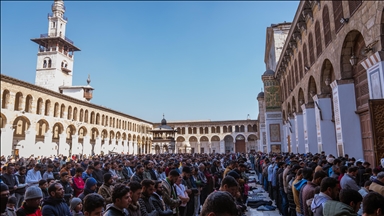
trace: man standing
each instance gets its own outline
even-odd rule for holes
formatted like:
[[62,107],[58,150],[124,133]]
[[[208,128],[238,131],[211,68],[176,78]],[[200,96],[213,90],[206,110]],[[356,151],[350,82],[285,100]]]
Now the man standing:
[[34,168],[29,170],[27,173],[26,179],[26,183],[27,183],[31,186],[37,186],[39,182],[42,178],[42,176],[40,172],[41,166],[40,164],[36,164]]
[[64,198],[64,191],[63,187],[60,183],[56,183],[49,186],[48,191],[50,195],[48,198],[44,199],[42,211],[42,215],[57,216],[71,216],[70,210]]
[[126,180],[129,181],[131,178],[133,174],[132,168],[130,167],[131,165],[131,163],[128,159],[125,163],[125,165],[123,170],[123,174]]
[[151,200],[150,199],[150,198],[153,193],[155,189],[154,187],[155,183],[152,180],[146,179],[141,182],[142,189],[142,193],[140,198],[138,201],[140,205],[141,215],[142,216],[156,216],[159,214],[158,213],[153,205]]
[[323,216],[323,204],[329,200],[336,200],[338,196],[339,193],[338,182],[336,179],[330,177],[326,177],[322,179],[320,186],[320,193],[317,195],[315,195],[313,201],[311,205],[311,211],[313,212],[313,216]]
[[20,166],[18,172],[15,173],[15,175],[17,183],[17,188],[15,192],[15,195],[17,199],[16,207],[19,208],[24,200],[24,195],[28,184],[26,182],[26,167],[22,166]]
[[1,180],[8,186],[9,190],[11,196],[14,195],[15,191],[17,188],[17,182],[16,178],[14,174],[14,168],[15,170],[14,164],[8,164],[8,166],[6,168],[6,174],[5,172],[2,176],[1,174]]
[[178,212],[178,208],[181,203],[181,200],[178,198],[176,190],[174,186],[180,175],[177,170],[171,170],[169,173],[169,174],[165,181],[164,180],[162,185],[163,187],[163,197],[164,203],[172,209],[174,214],[177,214]]
[[314,198],[315,192],[315,188],[320,185],[321,182],[323,178],[324,178],[327,176],[325,172],[323,171],[319,171],[315,173],[312,181],[308,181],[306,185],[303,188],[301,192],[302,194],[301,201],[303,206],[304,214],[305,216],[309,215],[309,209],[307,204],[307,200]]
[[93,178],[97,181],[97,186],[100,187],[103,183],[103,173],[101,169],[101,165],[99,161],[96,161],[94,164],[94,170],[92,174]]
[[173,211],[167,208],[167,207],[164,202],[162,197],[163,193],[163,190],[162,181],[156,181],[154,187],[155,187],[155,191],[151,196],[150,201],[151,199],[152,203],[156,210],[159,214],[159,216],[169,216],[173,215]]
[[348,173],[347,173],[342,177],[340,181],[340,185],[342,189],[352,189],[358,191],[360,190],[360,188],[357,184],[355,178],[357,174],[358,170],[358,168],[356,167],[349,167],[348,169]]

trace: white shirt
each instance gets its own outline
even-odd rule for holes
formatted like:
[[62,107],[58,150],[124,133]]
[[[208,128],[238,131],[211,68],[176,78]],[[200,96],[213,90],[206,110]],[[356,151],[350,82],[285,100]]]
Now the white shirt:
[[[189,196],[186,194],[186,190],[184,185],[183,184],[177,185],[175,184],[177,195],[183,197],[183,198],[187,198]],[[179,206],[184,206],[184,208],[187,204],[188,203],[183,203]]]
[[33,169],[32,169],[28,171],[26,177],[26,183],[31,184],[38,184],[38,183],[42,178],[40,171],[36,171]]

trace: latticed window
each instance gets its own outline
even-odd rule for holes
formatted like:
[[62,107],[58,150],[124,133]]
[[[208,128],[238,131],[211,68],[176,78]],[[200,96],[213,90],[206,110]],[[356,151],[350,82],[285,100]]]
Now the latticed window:
[[321,54],[322,52],[322,45],[321,36],[320,25],[318,21],[317,21],[315,25],[315,29],[316,45],[316,52],[318,58]]
[[349,6],[350,18],[354,13],[362,3],[362,0],[350,0],[348,2]]
[[323,17],[322,15],[323,22],[323,26],[325,45],[326,46],[332,41],[331,32],[330,23],[328,7],[325,4],[323,11]]
[[313,40],[312,33],[310,33],[308,39],[308,43],[309,43],[308,45],[309,49],[309,53],[310,65],[313,65],[315,61],[314,54]]
[[343,25],[344,24],[340,22],[341,18],[343,18],[343,12],[342,1],[332,1],[333,7],[334,19],[335,27],[335,31],[338,32],[341,28]]

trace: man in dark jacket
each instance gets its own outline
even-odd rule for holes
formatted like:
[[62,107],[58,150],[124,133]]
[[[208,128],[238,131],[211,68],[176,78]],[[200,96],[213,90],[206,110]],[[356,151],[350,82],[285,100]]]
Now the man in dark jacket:
[[27,188],[25,195],[25,200],[22,206],[16,211],[16,215],[19,216],[42,215],[41,214],[40,205],[40,201],[43,197],[42,191],[38,187],[34,186]]
[[96,161],[94,164],[94,170],[92,174],[93,178],[97,181],[97,186],[99,187],[103,184],[104,180],[103,175],[103,171],[101,170],[101,166],[100,162]]
[[16,207],[18,208],[21,207],[22,204],[24,200],[24,196],[26,189],[27,184],[26,181],[26,167],[24,166],[20,166],[18,172],[15,173],[15,175],[18,187],[17,188],[15,191],[15,195],[17,199]]
[[173,215],[173,211],[166,206],[162,198],[162,197],[163,192],[162,181],[156,181],[154,186],[155,188],[155,192],[151,195],[150,200],[151,200],[154,207],[159,214],[159,216],[169,216]]
[[15,191],[17,188],[17,181],[15,175],[13,174],[15,169],[14,164],[8,164],[8,166],[6,168],[6,174],[5,172],[2,176],[1,174],[1,180],[8,186],[11,197],[15,192]]
[[64,198],[64,191],[63,187],[60,183],[56,183],[51,185],[48,189],[50,196],[45,199],[44,199],[42,211],[42,215],[57,216],[71,216],[70,210]]
[[150,199],[150,198],[153,193],[155,189],[154,187],[155,183],[152,180],[146,179],[141,182],[142,189],[142,193],[141,196],[138,201],[140,205],[141,215],[142,216],[153,216],[158,215],[158,214]]
[[103,216],[128,216],[128,212],[126,208],[127,208],[132,200],[131,200],[129,191],[131,190],[125,185],[123,184],[116,184],[114,188],[112,194],[112,199],[113,203],[107,207],[107,208]]
[[141,165],[137,165],[136,167],[136,171],[133,176],[132,176],[130,181],[135,181],[140,183],[140,182],[144,180],[144,167]]
[[69,201],[73,196],[73,189],[70,184],[69,179],[70,178],[68,173],[66,172],[62,172],[60,176],[61,178],[59,182],[63,187],[64,191],[64,198],[66,201],[69,206]]
[[92,177],[88,178],[85,182],[85,184],[84,191],[77,197],[80,198],[82,200],[84,200],[85,196],[89,194],[96,193],[97,185],[97,181]]

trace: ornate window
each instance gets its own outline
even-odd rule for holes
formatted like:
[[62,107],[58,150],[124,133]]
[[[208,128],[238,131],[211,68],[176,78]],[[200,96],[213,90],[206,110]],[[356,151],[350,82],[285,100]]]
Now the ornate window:
[[309,53],[310,65],[313,65],[315,61],[314,54],[313,40],[312,33],[309,33],[308,39]]
[[340,22],[341,18],[343,18],[343,10],[342,1],[332,1],[333,8],[334,18],[335,29],[336,33],[340,30],[343,25],[344,24]]
[[362,3],[362,0],[349,0],[348,3],[350,15],[350,17],[352,16]]

